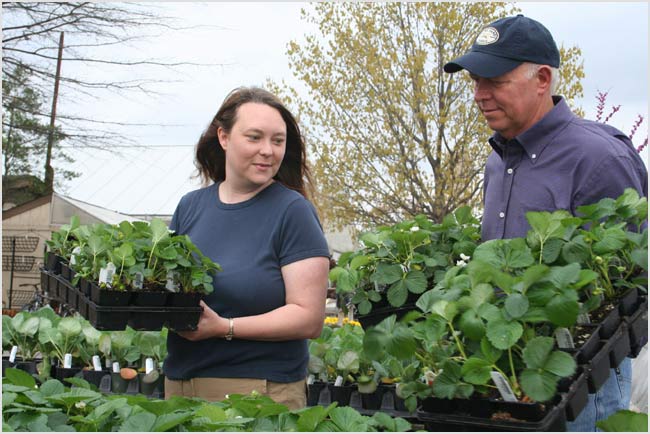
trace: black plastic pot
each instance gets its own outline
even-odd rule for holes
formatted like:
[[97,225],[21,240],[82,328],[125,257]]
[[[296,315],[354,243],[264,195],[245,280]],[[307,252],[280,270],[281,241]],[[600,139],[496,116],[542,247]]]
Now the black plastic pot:
[[629,331],[630,347],[630,357],[636,357],[644,346],[648,341],[648,305],[646,297],[640,297],[640,305],[636,311],[630,317],[624,317],[624,321],[627,325]]
[[59,282],[56,276],[50,272],[48,275],[48,285],[49,293],[50,297],[58,300],[62,300],[65,298],[65,294],[61,296],[59,288],[60,283]]
[[85,297],[90,298],[91,296],[91,282],[89,281],[85,278],[81,277],[79,281],[79,289],[80,291]]
[[167,301],[167,306],[174,307],[195,307],[199,306],[199,302],[202,298],[203,294],[195,292],[189,293],[180,292],[176,293],[173,292],[168,294]]
[[381,408],[384,391],[382,388],[378,387],[375,391],[371,393],[364,393],[358,392],[361,399],[361,405],[362,409],[377,410]]
[[331,398],[331,402],[338,402],[338,407],[344,406],[348,406],[350,403],[351,394],[355,389],[355,385],[350,385],[336,386],[333,384],[328,384],[329,389]]
[[99,388],[100,387],[102,378],[110,375],[110,371],[106,370],[97,371],[91,370],[82,370],[82,376],[85,380]]
[[620,324],[622,320],[620,314],[619,309],[613,307],[604,317],[599,324],[601,325],[600,332],[600,337],[603,339],[609,339],[616,331]]
[[91,301],[99,306],[129,306],[132,293],[127,291],[118,291],[100,288],[95,282],[91,282]]
[[623,294],[619,299],[619,311],[621,316],[628,316],[632,314],[637,309],[639,299],[638,288],[631,288]]
[[308,385],[307,402],[307,406],[316,406],[320,401],[321,391],[326,388],[326,383],[321,381],[316,381],[313,383]]
[[588,381],[589,393],[596,393],[607,380],[610,374],[610,362],[609,358],[610,350],[610,345],[609,341],[600,341],[600,348],[596,354],[588,364]]
[[130,316],[130,311],[128,308],[108,307],[101,307],[89,300],[87,310],[87,315],[86,319],[98,330],[124,330],[128,324]]
[[37,375],[38,375],[38,373],[37,364],[41,361],[35,360],[31,360],[29,361],[15,361],[12,366],[6,366],[8,367],[12,367],[18,369],[20,369],[30,374]]
[[121,377],[120,373],[110,372],[111,384],[111,392],[120,394],[129,393],[137,393],[138,389],[138,378],[137,376],[130,380],[127,380]]
[[133,291],[130,303],[131,305],[136,306],[161,307],[166,305],[169,292],[167,291],[149,291],[137,290]]
[[50,252],[46,252],[46,269],[54,274],[61,274],[61,263],[63,262],[63,258]]
[[145,395],[149,396],[160,395],[164,384],[164,376],[158,371],[153,371],[149,375],[142,373],[138,373],[139,392]]
[[87,318],[88,316],[88,300],[85,296],[81,295],[78,297],[77,310],[82,317]]
[[77,377],[81,376],[80,372],[83,371],[81,367],[66,368],[55,366],[53,368],[52,377],[62,382],[70,384],[66,379],[77,376]]
[[580,364],[585,364],[589,362],[598,351],[600,338],[600,325],[579,325],[579,330],[583,333],[590,333],[590,336],[578,347],[576,347],[577,353],[577,362]]
[[72,274],[73,272],[68,263],[61,263],[61,277],[63,277],[67,282],[71,282],[73,277]]
[[41,289],[49,294],[49,276],[47,272],[44,268],[40,268],[40,281]]
[[617,368],[620,364],[630,352],[630,339],[626,324],[622,323],[617,331],[610,339],[610,353],[609,355],[611,368]]
[[574,421],[585,407],[588,402],[588,393],[589,393],[587,381],[587,375],[583,367],[579,366],[575,378],[566,390],[562,390],[558,384],[559,391],[566,393],[566,421]]

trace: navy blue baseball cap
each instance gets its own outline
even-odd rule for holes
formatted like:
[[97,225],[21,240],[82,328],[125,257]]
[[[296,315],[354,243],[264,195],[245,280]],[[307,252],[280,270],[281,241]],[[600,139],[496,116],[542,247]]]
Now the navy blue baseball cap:
[[465,69],[471,73],[480,77],[491,78],[502,75],[512,70],[524,62],[546,65],[558,68],[560,63],[559,51],[551,34],[542,24],[520,14],[513,17],[508,17],[497,20],[483,29],[476,39],[469,52],[445,64],[444,71],[448,73],[453,73]]

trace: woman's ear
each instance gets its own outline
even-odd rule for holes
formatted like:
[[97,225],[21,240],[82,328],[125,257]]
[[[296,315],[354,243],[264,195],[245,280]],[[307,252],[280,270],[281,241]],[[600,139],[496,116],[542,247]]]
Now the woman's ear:
[[228,134],[222,129],[224,128],[219,127],[217,131],[217,134],[219,142],[223,150],[225,151],[227,150],[228,142]]

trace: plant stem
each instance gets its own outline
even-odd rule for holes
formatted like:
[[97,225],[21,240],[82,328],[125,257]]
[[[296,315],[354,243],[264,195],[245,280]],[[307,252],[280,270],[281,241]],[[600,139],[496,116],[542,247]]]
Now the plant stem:
[[467,358],[466,354],[465,354],[463,346],[458,337],[451,322],[447,322],[451,330],[455,340],[457,346],[464,360],[468,359]]
[[512,351],[509,347],[508,352],[509,361],[511,372],[511,378],[512,382],[516,389],[515,393],[517,393],[519,389],[519,387],[516,376],[514,366],[512,355]]

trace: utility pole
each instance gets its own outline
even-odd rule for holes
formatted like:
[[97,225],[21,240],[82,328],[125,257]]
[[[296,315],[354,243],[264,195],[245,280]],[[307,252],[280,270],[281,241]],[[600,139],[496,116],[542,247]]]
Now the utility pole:
[[51,165],[52,148],[54,143],[54,138],[56,110],[58,95],[62,57],[62,53],[64,41],[64,32],[61,32],[60,37],[58,52],[57,66],[56,70],[55,83],[51,114],[50,125],[48,137],[47,150],[45,166],[45,182],[46,190],[49,194],[53,192],[53,187],[54,171]]

